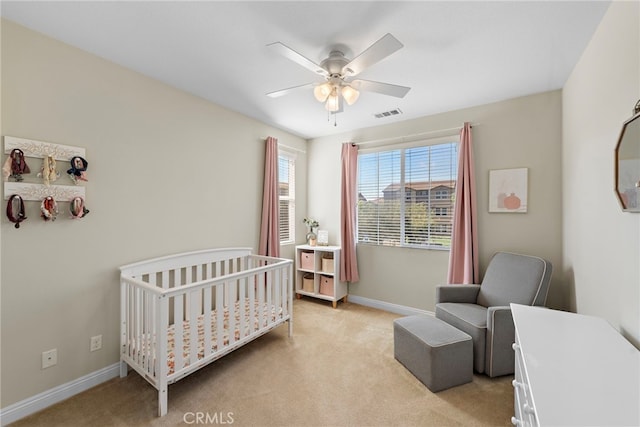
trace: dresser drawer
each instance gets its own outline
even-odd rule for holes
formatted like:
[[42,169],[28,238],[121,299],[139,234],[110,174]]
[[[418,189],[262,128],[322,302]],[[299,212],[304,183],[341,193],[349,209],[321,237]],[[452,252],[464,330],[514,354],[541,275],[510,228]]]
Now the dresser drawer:
[[511,420],[513,425],[526,427],[536,427],[540,424],[538,424],[534,408],[527,376],[524,367],[524,363],[523,356],[516,336],[516,342],[512,347],[515,353],[514,379],[512,383],[514,390],[514,416]]

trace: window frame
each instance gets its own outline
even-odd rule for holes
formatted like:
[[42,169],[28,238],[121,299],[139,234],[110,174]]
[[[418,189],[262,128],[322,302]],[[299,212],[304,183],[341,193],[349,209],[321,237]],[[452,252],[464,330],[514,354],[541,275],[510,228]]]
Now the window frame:
[[278,188],[280,191],[280,162],[282,158],[289,163],[289,176],[288,185],[289,189],[287,197],[279,193],[279,210],[278,208],[279,215],[278,220],[281,227],[283,223],[282,211],[281,202],[286,200],[288,208],[288,226],[289,238],[285,240],[282,239],[282,229],[280,229],[279,238],[280,245],[294,244],[296,240],[296,229],[295,225],[296,221],[295,207],[296,191],[295,193],[296,161],[297,157],[295,153],[279,147],[278,154]]
[[[361,147],[358,153],[358,167],[360,167],[360,155],[388,152],[401,150],[400,161],[400,178],[398,194],[401,208],[401,217],[399,226],[400,232],[400,243],[396,245],[388,245],[368,240],[360,240],[359,231],[359,221],[360,217],[358,207],[356,211],[356,244],[361,244],[371,246],[378,246],[404,248],[413,248],[429,250],[442,250],[449,251],[451,247],[437,244],[424,245],[420,244],[402,243],[406,238],[405,229],[406,200],[405,185],[405,178],[406,172],[405,167],[406,151],[407,149],[431,146],[452,143],[456,144],[453,154],[455,163],[455,171],[457,172],[458,164],[457,165],[460,143],[460,138],[459,134],[448,135],[431,138],[424,138],[408,142],[402,142],[393,144],[377,145],[375,147],[365,148]],[[438,223],[430,225],[431,230],[439,230],[448,229],[449,237],[451,235],[453,224],[445,224]],[[457,173],[454,172],[451,179],[455,182],[453,188],[450,192],[449,197],[455,199],[455,188],[457,185]],[[431,206],[435,192],[431,187],[427,192],[427,206]],[[450,214],[452,217],[455,210],[455,200],[452,201],[450,208]],[[358,180],[356,186],[358,192],[360,192],[360,170],[358,170]],[[416,199],[420,198],[416,191]],[[438,201],[446,200],[439,197]],[[431,209],[435,209],[434,205]]]

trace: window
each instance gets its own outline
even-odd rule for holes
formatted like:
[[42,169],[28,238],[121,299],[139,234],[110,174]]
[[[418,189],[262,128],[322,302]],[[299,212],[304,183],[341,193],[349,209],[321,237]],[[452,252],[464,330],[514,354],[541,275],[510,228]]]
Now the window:
[[357,227],[358,242],[376,245],[433,248],[449,248],[451,240],[452,218],[457,170],[457,154],[458,144],[457,137],[451,137],[446,140],[439,139],[436,144],[424,142],[407,147],[384,151],[361,150],[358,159],[358,189],[359,193]]
[[438,199],[442,200],[443,199],[448,199],[449,197],[449,191],[447,190],[437,190],[435,193],[435,198]]
[[278,159],[279,191],[279,221],[280,243],[283,244],[293,243],[295,239],[295,158],[294,154],[284,153],[280,151]]
[[448,214],[448,208],[446,207],[436,207],[435,210],[435,215],[440,216],[447,216]]

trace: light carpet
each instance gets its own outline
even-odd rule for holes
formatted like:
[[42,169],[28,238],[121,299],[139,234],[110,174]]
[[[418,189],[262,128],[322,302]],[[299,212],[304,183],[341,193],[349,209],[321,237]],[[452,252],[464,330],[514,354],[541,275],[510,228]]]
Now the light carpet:
[[132,370],[126,378],[116,378],[17,422],[13,426],[175,426],[198,425],[268,426],[508,426],[513,412],[512,376],[491,379],[483,375],[474,375],[473,382],[433,394],[393,357],[393,320],[399,315],[351,303],[339,303],[335,310],[330,302],[304,298],[294,302],[293,336],[289,338],[285,324],[169,387],[168,415],[157,418],[157,391]]

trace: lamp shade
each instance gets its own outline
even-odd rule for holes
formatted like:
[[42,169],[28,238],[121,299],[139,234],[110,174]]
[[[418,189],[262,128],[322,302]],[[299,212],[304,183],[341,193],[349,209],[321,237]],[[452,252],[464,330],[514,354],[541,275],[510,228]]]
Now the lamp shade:
[[316,99],[320,102],[324,102],[328,97],[331,93],[333,88],[332,85],[327,82],[323,84],[319,85],[314,88],[314,95]]
[[345,100],[349,105],[353,105],[357,100],[359,96],[359,91],[358,91],[350,86],[344,86],[341,91],[342,95]]
[[325,105],[326,110],[330,112],[335,112],[339,110],[339,97],[336,91],[334,90],[330,96],[328,98]]

